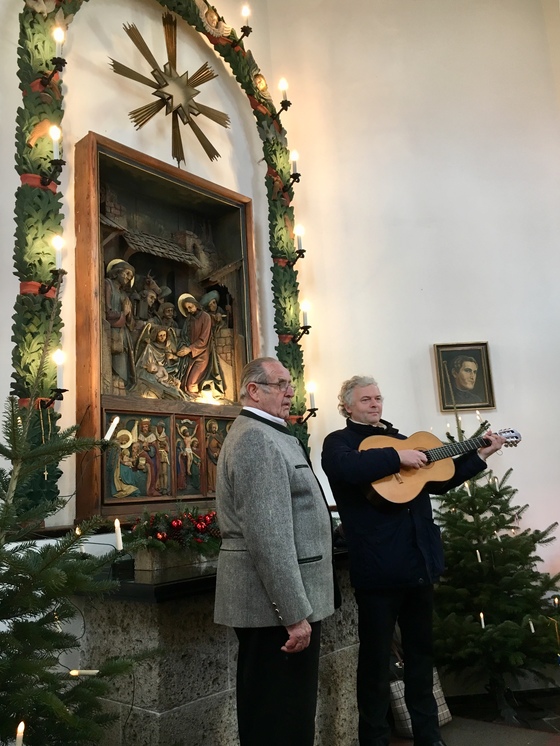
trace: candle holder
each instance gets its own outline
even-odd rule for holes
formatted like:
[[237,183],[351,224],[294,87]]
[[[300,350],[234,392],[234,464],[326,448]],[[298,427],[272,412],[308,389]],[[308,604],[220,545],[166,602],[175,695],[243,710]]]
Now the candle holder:
[[290,179],[288,184],[283,186],[282,190],[282,194],[288,192],[294,183],[299,183],[300,181],[301,175],[299,172],[295,172],[290,175]]
[[243,39],[248,37],[252,32],[252,28],[248,25],[244,25],[240,29],[242,33],[240,37],[238,38],[238,42],[241,42]]
[[311,417],[316,417],[316,413],[319,409],[316,407],[315,407],[307,409],[306,415],[298,418],[298,424],[303,424],[308,421]]
[[304,325],[299,328],[300,329],[298,333],[293,337],[293,341],[297,343],[304,335],[308,335],[311,327],[310,325]]
[[276,121],[280,115],[280,113],[284,113],[285,112],[289,109],[292,104],[292,102],[287,99],[283,99],[280,104],[280,108],[272,117],[272,121]]
[[54,182],[58,184],[56,180],[62,171],[62,167],[67,163],[61,159],[51,159],[51,172],[48,176],[44,175],[41,176],[40,182],[43,187],[47,187],[50,183]]
[[292,267],[296,264],[299,259],[303,259],[305,255],[305,250],[302,248],[296,250],[296,259],[293,260],[288,263],[290,267]]
[[50,399],[45,399],[40,401],[40,409],[47,409],[54,404],[55,401],[63,401],[63,394],[69,390],[60,388],[51,389],[52,394]]
[[61,282],[63,277],[67,272],[61,268],[55,268],[50,270],[52,277],[51,281],[47,284],[42,283],[38,289],[38,293],[42,295],[46,295],[56,284]]
[[53,65],[53,69],[49,75],[44,74],[40,80],[41,84],[45,89],[50,84],[55,74],[62,72],[67,63],[65,58],[60,57],[54,57],[50,59]]

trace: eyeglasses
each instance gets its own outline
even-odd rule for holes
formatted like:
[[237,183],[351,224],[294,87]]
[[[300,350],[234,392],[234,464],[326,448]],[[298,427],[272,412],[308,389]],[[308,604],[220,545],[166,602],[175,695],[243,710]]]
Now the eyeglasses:
[[286,380],[280,380],[276,382],[265,382],[251,381],[258,385],[269,386],[273,386],[277,388],[282,392],[286,392],[290,388],[294,389],[292,381]]

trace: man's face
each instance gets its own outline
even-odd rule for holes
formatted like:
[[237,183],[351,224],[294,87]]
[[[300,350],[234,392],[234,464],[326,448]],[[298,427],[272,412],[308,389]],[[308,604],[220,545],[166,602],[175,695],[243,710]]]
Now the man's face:
[[150,308],[151,307],[153,306],[155,302],[157,297],[155,293],[153,291],[149,291],[146,297],[147,304]]
[[148,422],[141,422],[140,425],[140,430],[143,434],[147,434],[149,431],[150,427],[150,423]]
[[346,409],[351,419],[359,423],[375,426],[378,425],[382,415],[383,403],[383,399],[378,387],[371,383],[370,385],[362,387],[356,387],[352,393],[352,401],[350,405],[346,405]]
[[294,390],[291,383],[291,376],[288,370],[279,362],[263,363],[263,370],[266,376],[266,380],[271,383],[281,383],[288,384],[284,391],[282,386],[268,386],[260,384],[256,386],[255,396],[257,397],[257,401],[251,401],[249,405],[260,409],[274,416],[287,420],[290,410],[291,401],[294,395]]
[[118,276],[120,283],[124,286],[128,285],[133,280],[134,274],[132,270],[128,268],[123,268],[119,270]]
[[214,299],[213,299],[209,301],[208,306],[208,307],[211,312],[215,312],[217,309],[217,301]]
[[477,363],[470,361],[464,361],[459,371],[452,371],[452,375],[454,376],[456,388],[460,390],[472,390],[476,384],[476,380],[478,367]]
[[166,319],[172,319],[174,315],[174,311],[173,307],[166,307],[163,312],[163,317]]
[[197,310],[197,306],[194,304],[190,302],[185,302],[185,307],[188,313],[192,315],[196,314]]

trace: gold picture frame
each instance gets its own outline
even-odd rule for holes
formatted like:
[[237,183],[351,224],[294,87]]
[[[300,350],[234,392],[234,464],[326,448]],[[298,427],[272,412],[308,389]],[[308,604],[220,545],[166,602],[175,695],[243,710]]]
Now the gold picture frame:
[[468,410],[491,409],[495,408],[495,402],[490,365],[488,342],[473,342],[470,343],[434,344],[434,351],[440,411]]

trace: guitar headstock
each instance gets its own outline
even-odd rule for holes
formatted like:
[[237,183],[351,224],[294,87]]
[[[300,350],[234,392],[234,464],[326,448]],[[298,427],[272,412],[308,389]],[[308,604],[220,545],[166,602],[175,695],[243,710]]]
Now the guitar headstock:
[[516,447],[522,439],[519,432],[512,428],[505,428],[498,431],[497,434],[505,438],[506,439],[505,446],[508,447]]

